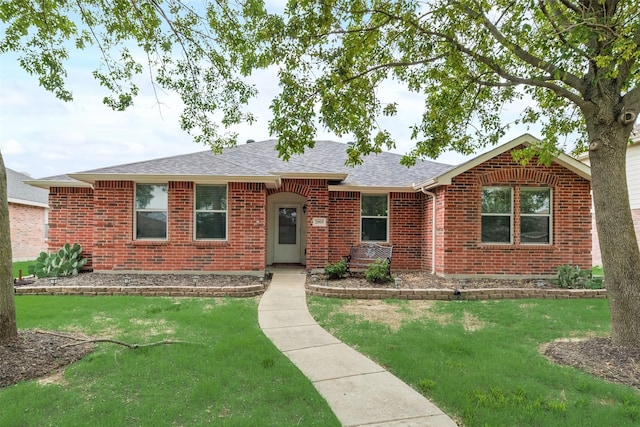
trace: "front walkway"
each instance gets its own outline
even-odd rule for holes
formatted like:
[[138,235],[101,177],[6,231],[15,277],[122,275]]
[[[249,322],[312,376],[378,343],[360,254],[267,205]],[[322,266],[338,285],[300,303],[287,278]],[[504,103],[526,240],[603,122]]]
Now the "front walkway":
[[275,270],[269,287],[261,299],[258,310],[260,327],[272,341],[312,382],[344,426],[421,426],[453,427],[457,424],[426,398],[380,366],[341,342],[318,325],[311,316],[306,305],[305,284],[306,273],[301,269]]

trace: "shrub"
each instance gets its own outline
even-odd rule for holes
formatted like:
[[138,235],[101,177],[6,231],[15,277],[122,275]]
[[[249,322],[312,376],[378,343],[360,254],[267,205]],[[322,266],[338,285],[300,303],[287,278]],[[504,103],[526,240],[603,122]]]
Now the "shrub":
[[330,279],[339,279],[343,277],[346,272],[347,268],[346,261],[344,259],[332,264],[327,264],[324,269],[325,275]]
[[67,243],[57,253],[48,254],[42,251],[33,265],[29,265],[28,270],[29,274],[35,275],[39,278],[46,277],[62,277],[77,274],[80,268],[86,264],[87,259],[82,258],[82,246],[76,243],[72,246]]
[[365,277],[368,282],[379,283],[385,283],[391,280],[391,277],[389,273],[389,262],[386,260],[378,259],[373,263],[369,266],[365,272]]

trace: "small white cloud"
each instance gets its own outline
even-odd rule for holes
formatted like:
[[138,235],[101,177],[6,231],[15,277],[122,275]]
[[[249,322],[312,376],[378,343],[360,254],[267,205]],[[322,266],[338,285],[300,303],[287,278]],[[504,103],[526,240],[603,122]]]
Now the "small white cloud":
[[14,139],[10,139],[8,140],[4,140],[0,141],[0,149],[2,152],[3,156],[9,155],[13,155],[22,154],[26,153],[27,151],[23,145],[18,141]]

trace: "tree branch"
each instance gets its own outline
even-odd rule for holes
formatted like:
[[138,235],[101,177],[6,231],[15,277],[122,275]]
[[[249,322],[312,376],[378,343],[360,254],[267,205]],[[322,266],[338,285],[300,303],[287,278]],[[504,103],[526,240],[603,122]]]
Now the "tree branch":
[[41,330],[35,330],[36,333],[51,335],[74,340],[78,342],[66,344],[60,347],[63,348],[80,345],[87,344],[104,342],[116,344],[132,349],[169,344],[194,344],[189,342],[176,340],[166,340],[144,344],[132,344],[117,340],[105,338],[86,339],[64,334]]
[[484,14],[477,12],[465,5],[461,5],[458,3],[470,17],[481,20],[483,25],[495,39],[499,43],[517,56],[521,60],[534,67],[542,70],[552,76],[559,72],[559,80],[583,94],[586,88],[581,79],[567,71],[565,71],[554,65],[549,63],[525,50],[520,46],[507,39],[504,35]]

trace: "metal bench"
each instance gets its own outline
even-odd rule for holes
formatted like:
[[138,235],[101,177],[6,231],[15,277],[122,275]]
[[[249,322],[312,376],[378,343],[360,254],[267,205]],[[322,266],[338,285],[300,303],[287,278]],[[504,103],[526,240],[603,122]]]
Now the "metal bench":
[[379,260],[386,260],[388,263],[388,274],[391,275],[391,270],[392,246],[384,246],[373,243],[365,243],[350,247],[350,254],[345,257],[347,267],[347,271],[351,277],[352,275],[351,268],[362,269],[368,268],[372,264]]

